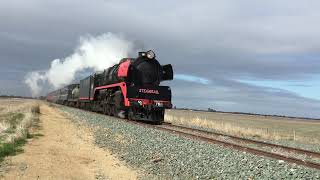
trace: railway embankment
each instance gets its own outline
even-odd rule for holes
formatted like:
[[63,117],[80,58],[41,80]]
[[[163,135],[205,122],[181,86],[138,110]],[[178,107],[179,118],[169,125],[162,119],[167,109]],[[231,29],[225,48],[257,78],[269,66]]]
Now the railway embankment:
[[94,134],[94,141],[98,146],[109,150],[127,164],[133,168],[143,169],[144,171],[142,178],[148,179],[152,178],[169,179],[175,178],[184,179],[208,179],[212,178],[231,179],[277,179],[281,178],[290,179],[320,179],[320,171],[315,169],[305,167],[270,158],[254,155],[217,145],[182,137],[155,129],[129,123],[112,117],[63,106],[58,106],[59,109],[68,114],[75,123],[85,124],[91,128]]

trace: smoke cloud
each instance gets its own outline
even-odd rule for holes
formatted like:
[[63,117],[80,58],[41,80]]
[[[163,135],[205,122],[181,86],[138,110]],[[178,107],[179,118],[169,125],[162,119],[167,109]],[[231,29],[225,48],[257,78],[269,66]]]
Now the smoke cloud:
[[[25,82],[30,88],[32,96],[35,97],[48,92],[51,89],[57,89],[73,82],[81,72],[89,69],[93,71],[101,71],[119,62],[121,58],[130,56],[128,55],[135,50],[136,43],[125,39],[124,37],[111,33],[107,33],[94,37],[89,35],[80,38],[79,44],[75,50],[74,53],[69,56],[62,59],[56,59],[51,62],[50,69],[30,72],[25,77]],[[208,79],[196,76],[184,74],[176,74],[174,79],[179,80],[193,82],[207,85],[211,82]]]
[[87,69],[91,69],[94,71],[100,71],[115,64],[119,62],[120,59],[124,57],[128,57],[133,50],[134,46],[132,42],[128,40],[121,36],[111,33],[107,33],[99,36],[94,37],[89,35],[84,37],[80,37],[80,42],[78,46],[75,50],[73,54],[65,58],[61,59],[56,59],[52,61],[49,69],[40,71],[35,71],[28,73],[25,77],[25,82],[30,88],[33,97],[38,96],[46,91],[50,88],[56,89],[68,84],[69,84],[76,78],[76,74],[82,71]]
[[174,79],[179,80],[191,82],[207,85],[211,83],[211,81],[210,80],[205,78],[192,75],[182,74],[175,74],[174,77]]

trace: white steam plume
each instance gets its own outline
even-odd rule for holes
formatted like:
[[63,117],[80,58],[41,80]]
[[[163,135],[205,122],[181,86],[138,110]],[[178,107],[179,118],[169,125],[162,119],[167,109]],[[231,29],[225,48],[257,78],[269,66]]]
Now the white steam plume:
[[63,59],[56,59],[51,62],[51,66],[48,70],[40,71],[36,71],[28,73],[25,78],[25,83],[30,87],[33,97],[38,96],[43,92],[45,88],[44,86],[49,86],[55,89],[59,88],[63,86],[71,83],[76,77],[76,73],[89,68],[93,69],[95,71],[99,71],[107,68],[119,62],[120,58],[128,57],[129,53],[133,50],[133,43],[127,40],[120,36],[111,33],[107,33],[96,37],[90,36],[81,37],[79,46],[78,46],[73,54]]
[[46,74],[36,71],[35,71],[27,74],[25,78],[25,83],[30,87],[32,94],[33,97],[37,96],[41,93],[42,89],[42,86],[43,82],[47,80]]

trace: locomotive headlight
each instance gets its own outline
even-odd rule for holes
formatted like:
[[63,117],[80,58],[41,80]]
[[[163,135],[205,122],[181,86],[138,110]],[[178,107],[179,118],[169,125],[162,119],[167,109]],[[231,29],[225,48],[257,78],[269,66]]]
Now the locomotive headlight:
[[147,51],[146,55],[147,53],[147,58],[150,59],[154,59],[155,57],[155,53],[151,50]]

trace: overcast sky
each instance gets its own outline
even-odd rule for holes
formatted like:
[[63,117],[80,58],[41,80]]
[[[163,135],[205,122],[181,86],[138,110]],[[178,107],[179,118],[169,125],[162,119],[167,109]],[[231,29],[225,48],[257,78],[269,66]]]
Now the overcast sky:
[[49,68],[49,64],[53,59],[65,57],[72,54],[81,36],[89,34],[95,36],[109,32],[123,35],[128,39],[136,42],[146,49],[154,49],[160,62],[173,64],[175,72],[187,76],[197,76],[206,83],[195,83],[185,81],[175,80],[166,84],[172,85],[173,95],[173,103],[178,107],[206,108],[210,107],[221,111],[236,111],[297,116],[320,117],[320,73],[320,20],[319,1],[285,0],[279,1],[275,0],[263,1],[246,0],[170,1],[161,0],[156,2],[144,1],[89,0],[57,0],[53,1],[43,0],[9,0],[11,1],[0,1],[0,94],[30,95],[30,91],[23,81],[26,74],[31,71]]

